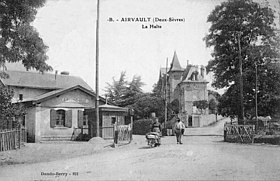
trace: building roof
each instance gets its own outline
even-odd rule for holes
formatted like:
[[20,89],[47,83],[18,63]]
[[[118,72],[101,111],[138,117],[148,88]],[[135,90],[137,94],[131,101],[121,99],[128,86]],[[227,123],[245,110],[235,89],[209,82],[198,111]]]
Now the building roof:
[[[77,85],[75,86],[63,89],[55,90],[44,94],[33,98],[26,99],[20,102],[28,102],[32,101],[33,103],[37,103],[45,101],[52,98],[63,94],[70,91],[78,89],[91,95],[95,97],[96,95],[95,93],[90,90],[87,89],[79,85]],[[106,101],[104,97],[99,96],[99,100],[104,102],[105,103]]]
[[9,76],[9,78],[5,79],[1,79],[0,81],[2,81],[4,85],[22,87],[38,88],[43,89],[52,89],[50,90],[59,89],[63,89],[79,85],[89,90],[93,90],[92,89],[84,80],[79,77],[74,76],[57,74],[43,73],[23,71],[6,71],[6,72]]
[[183,69],[180,64],[178,59],[176,51],[175,50],[174,55],[172,61],[171,66],[169,71],[183,71]]
[[100,110],[105,111],[120,112],[128,112],[128,108],[125,108],[111,105],[105,104],[103,105],[101,105],[99,106]]
[[186,79],[180,82],[181,83],[210,83],[208,81],[204,79],[198,80],[188,80]]

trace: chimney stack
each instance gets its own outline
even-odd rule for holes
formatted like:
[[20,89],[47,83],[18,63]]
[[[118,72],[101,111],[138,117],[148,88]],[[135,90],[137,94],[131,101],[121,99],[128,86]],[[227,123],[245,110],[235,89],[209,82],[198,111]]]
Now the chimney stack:
[[58,73],[58,70],[55,70],[55,81]]
[[205,69],[203,65],[201,65],[201,77],[204,78],[205,74],[204,76],[205,72]]

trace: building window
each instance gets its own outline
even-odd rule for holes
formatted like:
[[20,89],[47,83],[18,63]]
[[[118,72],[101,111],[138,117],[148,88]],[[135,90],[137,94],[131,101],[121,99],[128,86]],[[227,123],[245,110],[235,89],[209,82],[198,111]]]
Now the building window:
[[23,94],[19,94],[19,100],[22,101],[23,99]]
[[65,126],[65,110],[57,110],[56,113],[56,117],[57,115],[56,120],[56,126]]
[[111,117],[111,124],[115,124],[116,122],[116,117]]
[[26,121],[26,115],[22,116],[22,122],[21,123],[23,127],[25,127]]
[[83,126],[88,126],[88,115],[85,115],[84,113],[83,118]]
[[50,126],[51,128],[60,127],[66,127],[71,128],[72,126],[72,110],[56,109],[51,109],[50,112]]

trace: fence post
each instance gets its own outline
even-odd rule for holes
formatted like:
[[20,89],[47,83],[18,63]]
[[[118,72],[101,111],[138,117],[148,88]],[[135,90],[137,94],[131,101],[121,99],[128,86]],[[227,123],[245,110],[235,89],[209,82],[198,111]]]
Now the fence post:
[[16,130],[12,132],[14,133],[12,133],[14,137],[14,149],[17,149],[17,129],[14,129]]
[[21,136],[22,132],[21,125],[19,127],[19,150],[21,146]]
[[129,143],[131,143],[132,139],[132,124],[129,124],[129,128],[127,129],[131,130],[129,132]]
[[132,137],[133,133],[133,116],[131,116],[131,139],[130,137],[131,140],[130,141],[134,140],[133,139],[133,135]]

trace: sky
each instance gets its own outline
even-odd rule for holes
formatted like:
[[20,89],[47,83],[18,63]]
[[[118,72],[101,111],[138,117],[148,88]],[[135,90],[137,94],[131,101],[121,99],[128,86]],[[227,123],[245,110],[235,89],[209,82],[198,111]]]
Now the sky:
[[[176,51],[182,67],[186,66],[188,59],[190,64],[201,65],[206,66],[211,57],[211,50],[207,48],[203,39],[207,33],[210,26],[207,22],[207,17],[214,8],[222,2],[221,0],[100,0],[99,61],[99,81],[100,93],[104,95],[104,91],[108,83],[112,83],[112,78],[118,79],[122,71],[126,71],[127,80],[131,81],[134,75],[141,76],[142,80],[145,84],[142,89],[146,92],[151,91],[153,86],[157,81],[159,77],[159,69],[166,66],[166,60],[170,66],[174,51]],[[48,64],[52,66],[54,70],[63,71],[68,71],[72,75],[78,76],[82,78],[95,90],[95,55],[96,25],[96,0],[47,0],[45,6],[39,9],[35,20],[33,24],[46,44],[50,47],[47,54],[49,57]],[[136,22],[121,21],[126,18],[143,18],[147,20],[149,17],[151,22]],[[180,22],[152,22],[155,19],[170,19],[168,18],[180,19]],[[160,26],[162,28],[142,28],[149,25]],[[115,22],[108,21],[111,17]],[[211,80],[211,76],[207,79]]]

